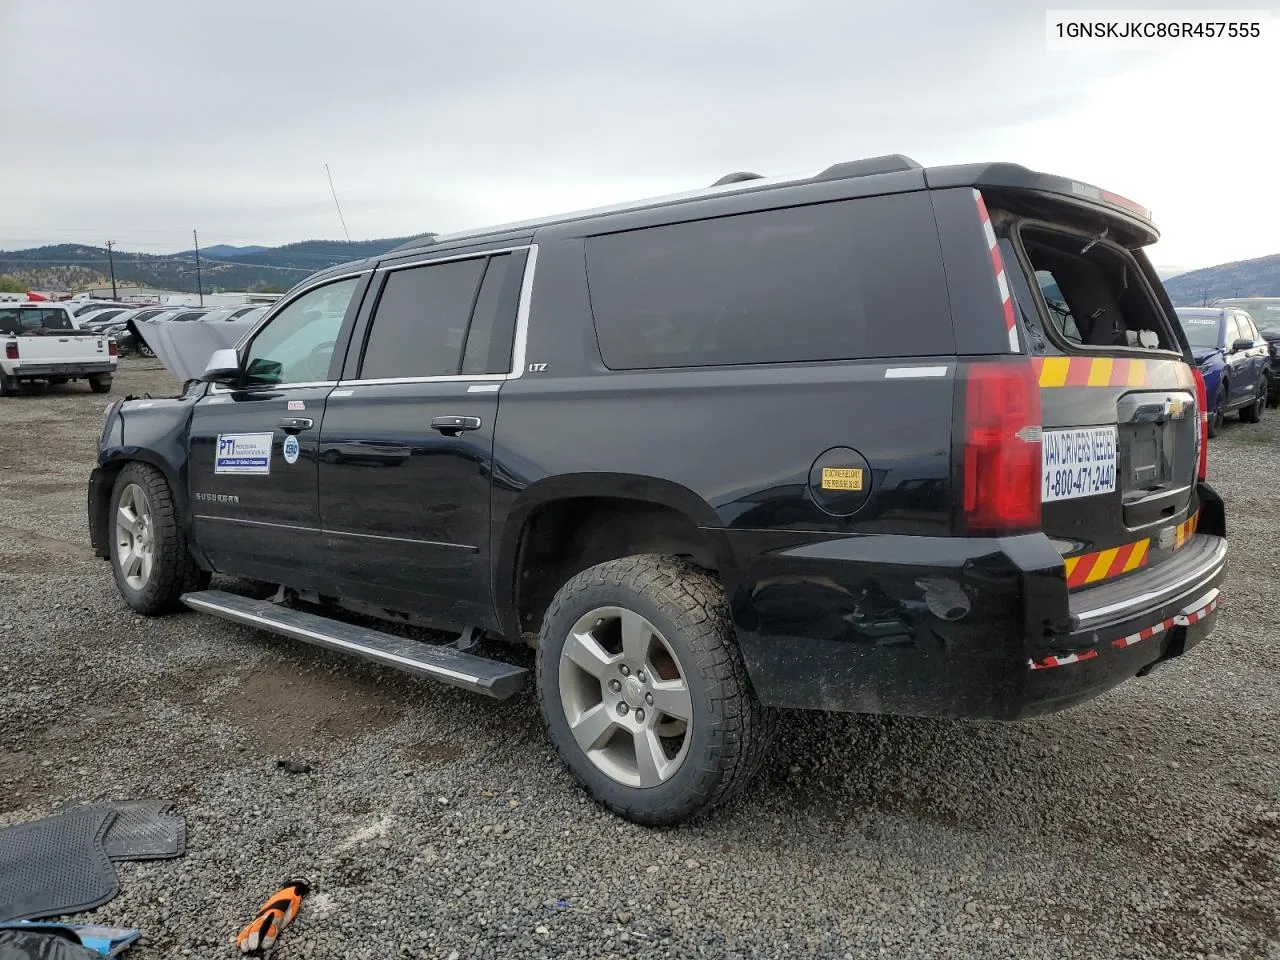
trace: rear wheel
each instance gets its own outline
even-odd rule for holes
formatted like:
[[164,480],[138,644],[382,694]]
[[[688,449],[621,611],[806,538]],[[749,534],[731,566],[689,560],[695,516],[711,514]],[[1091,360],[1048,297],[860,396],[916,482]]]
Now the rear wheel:
[[1207,426],[1208,437],[1217,437],[1220,432],[1225,421],[1225,407],[1227,400],[1227,393],[1225,384],[1220,383],[1216,391],[1212,410],[1210,414]]
[[1254,400],[1240,411],[1240,421],[1247,423],[1258,423],[1262,418],[1267,404],[1268,390],[1265,378],[1260,380]]
[[18,391],[16,378],[11,377],[0,373],[0,397],[15,395]]
[[121,596],[132,609],[146,615],[156,615],[177,609],[182,593],[203,588],[209,582],[209,574],[199,568],[189,552],[184,532],[179,524],[171,492],[162,475],[150,465],[134,462],[124,467],[117,478],[110,503],[109,524],[112,567]]
[[772,713],[758,703],[747,677],[722,589],[712,576],[680,558],[645,555],[606,562],[578,574],[559,590],[544,619],[537,657],[537,692],[545,724],[562,759],[594,799],[625,818],[647,825],[673,825],[731,797],[754,777],[767,750],[773,726]]
[[92,375],[88,377],[89,384],[91,389],[94,393],[107,393],[111,388],[113,380],[112,375],[108,374],[102,375]]

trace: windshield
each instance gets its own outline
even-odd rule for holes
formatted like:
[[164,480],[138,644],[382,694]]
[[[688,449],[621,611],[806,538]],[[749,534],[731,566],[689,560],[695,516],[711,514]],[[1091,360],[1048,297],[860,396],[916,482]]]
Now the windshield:
[[1191,348],[1217,348],[1219,344],[1220,318],[1216,316],[1179,313],[1178,315]]
[[1260,332],[1276,334],[1280,334],[1280,298],[1256,298],[1254,299],[1234,299],[1219,301],[1219,305],[1237,307],[1244,310],[1250,314]]

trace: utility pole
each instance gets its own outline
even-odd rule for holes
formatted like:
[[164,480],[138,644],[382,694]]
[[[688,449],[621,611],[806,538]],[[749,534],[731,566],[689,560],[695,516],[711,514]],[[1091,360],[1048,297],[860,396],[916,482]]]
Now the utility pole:
[[197,231],[193,228],[193,238],[195,249],[195,255],[196,263],[199,304],[203,307],[203,297],[198,239]]
[[116,279],[114,271],[113,250],[114,241],[109,240],[105,242],[109,258],[109,265],[112,288],[112,299],[117,300],[117,292]]

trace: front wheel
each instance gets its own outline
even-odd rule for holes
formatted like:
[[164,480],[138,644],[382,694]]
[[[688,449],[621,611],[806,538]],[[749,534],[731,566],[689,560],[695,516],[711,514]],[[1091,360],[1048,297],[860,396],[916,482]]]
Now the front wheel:
[[183,593],[204,588],[209,580],[209,574],[198,567],[188,549],[185,535],[179,523],[171,492],[163,476],[151,466],[135,461],[124,467],[117,478],[110,503],[109,524],[112,567],[120,594],[131,608],[144,615],[157,615],[177,609]]
[[1268,388],[1265,378],[1260,380],[1254,400],[1240,411],[1240,420],[1245,423],[1257,423],[1261,421],[1267,404]]
[[647,555],[608,561],[579,573],[559,590],[543,620],[537,657],[537,691],[544,722],[562,759],[594,799],[631,821],[647,825],[672,825],[728,799],[751,780],[765,756],[773,727],[773,714],[758,703],[747,677],[722,588],[710,574],[679,558]]

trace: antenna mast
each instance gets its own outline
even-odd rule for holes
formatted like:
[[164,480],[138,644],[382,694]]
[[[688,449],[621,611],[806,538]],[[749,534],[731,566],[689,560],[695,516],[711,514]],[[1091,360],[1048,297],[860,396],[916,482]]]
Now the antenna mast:
[[354,257],[354,250],[344,217],[341,210],[328,163],[324,165],[337,211],[344,231],[351,255]]

